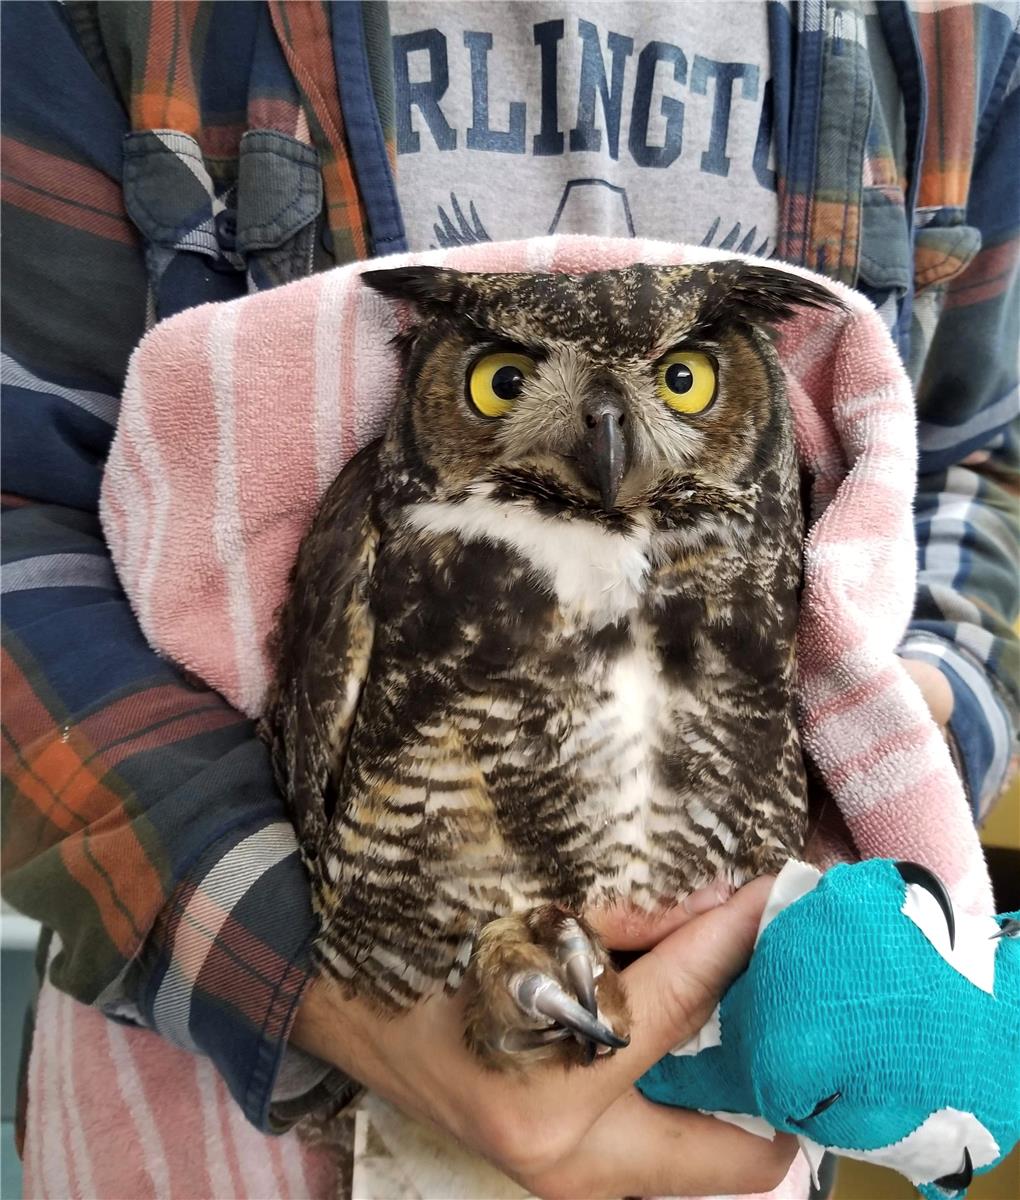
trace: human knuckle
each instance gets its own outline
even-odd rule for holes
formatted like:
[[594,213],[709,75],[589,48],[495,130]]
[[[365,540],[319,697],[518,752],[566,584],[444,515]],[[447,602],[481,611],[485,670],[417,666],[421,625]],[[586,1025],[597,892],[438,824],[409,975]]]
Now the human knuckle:
[[568,1170],[555,1170],[545,1173],[540,1177],[533,1179],[530,1184],[530,1190],[541,1200],[576,1200],[580,1197],[588,1197],[592,1196],[591,1181],[575,1169]]
[[489,1157],[507,1173],[516,1178],[536,1181],[545,1177],[558,1166],[570,1152],[576,1140],[572,1130],[561,1122],[546,1122],[531,1120],[506,1121],[505,1117],[502,1122],[489,1126],[484,1135],[484,1142]]
[[507,1121],[505,1114],[482,1109],[474,1115],[474,1130],[476,1142],[483,1154],[499,1165],[504,1166],[516,1156],[520,1143],[519,1127],[516,1123]]
[[666,980],[661,1001],[665,1015],[678,1032],[683,1040],[693,1036],[705,1023],[711,1014],[717,998],[712,990],[695,976],[685,971],[679,971]]
[[[596,1196],[609,1194],[606,1190],[607,1180],[597,1171],[593,1171],[592,1161],[586,1154],[568,1153],[552,1164],[518,1179],[528,1192],[543,1200],[577,1200],[582,1197],[589,1200]],[[620,1194],[613,1189],[612,1195]]]
[[793,1160],[797,1152],[797,1144],[795,1140],[781,1136],[772,1141],[763,1145],[761,1154],[757,1156],[753,1171],[753,1179],[749,1182],[754,1191],[763,1192],[774,1191],[782,1182],[788,1173]]

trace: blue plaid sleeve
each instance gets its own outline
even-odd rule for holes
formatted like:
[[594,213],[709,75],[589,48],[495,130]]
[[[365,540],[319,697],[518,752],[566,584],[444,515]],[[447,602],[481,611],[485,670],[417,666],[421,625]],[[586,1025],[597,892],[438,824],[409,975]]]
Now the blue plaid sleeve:
[[1020,551],[1020,392],[1018,388],[1018,347],[1020,343],[1020,175],[1017,153],[1020,142],[1020,37],[1015,28],[989,88],[980,127],[964,222],[980,236],[980,248],[969,265],[949,282],[934,330],[925,330],[923,316],[916,321],[918,338],[931,339],[918,384],[920,470],[916,518],[918,544],[919,588],[915,616],[902,651],[907,656],[927,659],[942,669],[953,690],[954,708],[950,726],[976,817],[984,816],[1001,792],[1015,745],[1020,687],[1020,657],[1016,632]]
[[263,1128],[279,1128],[324,1078],[326,1069],[287,1049],[289,1030],[312,970],[309,946],[314,930],[309,889],[265,749],[250,724],[207,687],[195,686],[149,648],[118,583],[96,514],[99,486],[129,354],[146,326],[147,282],[143,249],[124,207],[121,174],[128,119],[119,98],[85,59],[63,5],[41,3],[3,5],[4,271],[2,454],[7,497],[3,517],[4,893],[13,904],[59,935],[59,949],[47,968],[55,985],[84,1003],[151,1027],[178,1044],[209,1056],[249,1119]]

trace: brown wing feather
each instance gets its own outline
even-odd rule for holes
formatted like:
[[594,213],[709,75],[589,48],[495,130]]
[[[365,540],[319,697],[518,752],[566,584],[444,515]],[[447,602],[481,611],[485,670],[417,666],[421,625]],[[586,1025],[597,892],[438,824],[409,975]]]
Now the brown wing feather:
[[274,679],[261,725],[261,734],[269,744],[275,776],[288,802],[304,851],[315,851],[333,818],[348,739],[355,720],[374,640],[374,623],[367,599],[380,534],[373,518],[372,494],[378,478],[378,442],[371,443],[350,461],[327,492],[311,528],[303,540],[291,575],[289,597],[280,611],[273,641]]

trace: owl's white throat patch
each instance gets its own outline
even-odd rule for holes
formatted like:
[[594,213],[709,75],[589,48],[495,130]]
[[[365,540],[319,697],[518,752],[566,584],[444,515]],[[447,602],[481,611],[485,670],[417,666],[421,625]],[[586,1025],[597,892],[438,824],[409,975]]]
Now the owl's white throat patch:
[[625,534],[604,529],[584,520],[543,516],[525,502],[497,502],[491,498],[492,484],[479,484],[465,500],[429,502],[404,509],[407,526],[432,534],[455,534],[465,542],[480,541],[506,546],[531,565],[539,582],[550,588],[565,614],[571,615],[595,629],[623,618],[637,610],[644,593],[649,566],[650,524],[640,522],[632,532]]

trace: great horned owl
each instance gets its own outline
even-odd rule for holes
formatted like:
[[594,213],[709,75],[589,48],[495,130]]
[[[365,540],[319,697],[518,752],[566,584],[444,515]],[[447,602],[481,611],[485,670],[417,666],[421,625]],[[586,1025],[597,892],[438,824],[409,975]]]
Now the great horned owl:
[[368,272],[365,284],[413,304],[417,323],[399,339],[404,379],[387,433],[353,459],[330,487],[300,550],[276,636],[277,670],[263,726],[311,875],[322,968],[355,993],[393,1012],[442,987],[467,989],[467,1042],[496,1067],[551,1056],[589,1062],[596,1048],[625,1045],[628,1019],[620,978],[580,915],[586,906],[621,900],[647,907],[674,902],[719,874],[736,883],[778,866],[801,849],[805,830],[805,775],[793,710],[794,640],[802,533],[798,478],[784,378],[767,327],[797,307],[839,303],[816,283],[766,267],[725,260],[695,267],[633,267],[590,274],[473,274],[425,266]]

